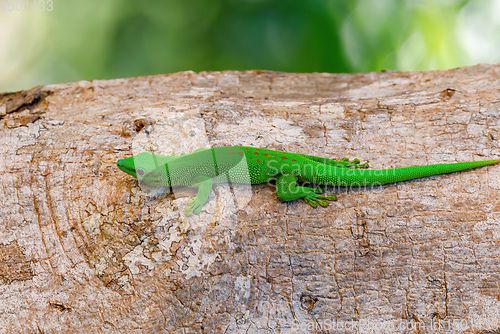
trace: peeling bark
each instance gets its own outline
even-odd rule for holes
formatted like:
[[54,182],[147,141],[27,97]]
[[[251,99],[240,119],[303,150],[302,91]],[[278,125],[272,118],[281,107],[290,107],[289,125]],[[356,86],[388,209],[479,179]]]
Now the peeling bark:
[[334,158],[358,158],[377,168],[499,158],[500,120],[500,65],[484,65],[445,71],[344,74],[295,74],[260,71],[198,73],[188,72],[136,78],[42,86],[24,92],[0,94],[0,240],[0,332],[88,333],[321,333],[325,332],[374,333],[496,332],[500,327],[500,165],[369,189],[329,189],[329,193],[338,192],[339,200],[326,208],[312,208],[302,201],[280,203],[271,184],[252,186],[251,196],[234,198],[239,189],[218,184],[201,214],[187,219],[181,212],[193,192],[188,190],[167,194],[147,194],[133,179],[116,168],[116,160],[144,151],[165,154],[188,153],[202,146],[247,145]]

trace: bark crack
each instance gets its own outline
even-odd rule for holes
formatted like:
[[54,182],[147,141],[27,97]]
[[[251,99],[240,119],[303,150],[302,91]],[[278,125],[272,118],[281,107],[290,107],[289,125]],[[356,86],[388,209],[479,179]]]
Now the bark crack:
[[4,118],[9,114],[10,114],[22,111],[26,109],[33,110],[33,108],[42,102],[45,98],[51,94],[51,91],[45,90],[45,86],[37,86],[29,90],[25,90],[11,93],[4,93],[0,94],[0,120]]

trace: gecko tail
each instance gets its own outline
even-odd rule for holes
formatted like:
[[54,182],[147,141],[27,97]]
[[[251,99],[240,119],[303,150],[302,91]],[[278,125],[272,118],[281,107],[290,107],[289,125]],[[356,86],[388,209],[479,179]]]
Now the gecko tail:
[[439,164],[389,169],[374,170],[352,169],[342,169],[338,168],[333,171],[337,185],[344,186],[356,186],[379,185],[398,182],[436,175],[457,172],[495,164],[500,163],[500,159],[495,160],[475,161],[469,162],[442,164]]

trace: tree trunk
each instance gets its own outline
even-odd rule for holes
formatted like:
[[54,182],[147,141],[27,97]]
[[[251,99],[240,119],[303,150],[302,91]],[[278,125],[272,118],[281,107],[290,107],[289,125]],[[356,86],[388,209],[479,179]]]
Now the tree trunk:
[[322,333],[326,332],[375,333],[495,332],[500,329],[500,165],[367,189],[328,189],[327,194],[337,193],[339,199],[327,208],[312,208],[302,201],[279,202],[272,184],[253,185],[243,201],[234,198],[237,188],[217,184],[201,214],[185,218],[182,209],[195,192],[187,190],[168,194],[147,193],[135,179],[117,169],[115,160],[145,151],[163,154],[189,153],[200,147],[246,145],[339,159],[346,157],[368,161],[373,169],[500,158],[500,65],[484,65],[445,71],[344,74],[294,74],[262,71],[193,73],[189,72],[136,78],[51,85],[15,93],[0,94],[0,288],[0,333]]

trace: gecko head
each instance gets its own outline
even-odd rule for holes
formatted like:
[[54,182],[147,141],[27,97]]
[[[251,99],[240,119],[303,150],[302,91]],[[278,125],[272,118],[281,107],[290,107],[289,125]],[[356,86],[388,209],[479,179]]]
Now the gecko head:
[[117,167],[121,170],[130,175],[136,178],[140,179],[156,168],[157,166],[154,159],[152,154],[148,152],[142,152],[140,154],[123,159],[117,160]]

